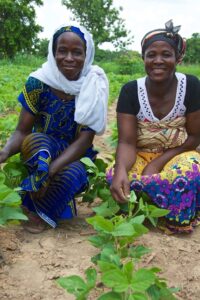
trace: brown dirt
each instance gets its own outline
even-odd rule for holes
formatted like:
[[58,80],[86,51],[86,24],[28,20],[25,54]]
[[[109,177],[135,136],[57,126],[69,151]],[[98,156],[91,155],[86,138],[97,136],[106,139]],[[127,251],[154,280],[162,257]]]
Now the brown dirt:
[[[87,239],[93,232],[92,228],[86,223],[85,218],[92,215],[92,209],[87,204],[83,204],[79,199],[78,206],[79,216],[72,220],[64,222],[58,226],[55,230],[50,229],[40,234],[36,235],[25,232],[20,225],[10,226],[0,230],[0,248],[1,252],[0,259],[0,300],[6,300],[10,299],[15,300],[49,300],[53,299],[66,300],[76,299],[67,293],[56,284],[55,279],[61,276],[65,276],[77,274],[82,276],[86,268],[93,265],[89,259],[98,252],[91,246]],[[151,248],[152,252],[144,257],[142,264],[148,267],[155,266],[162,269],[161,276],[166,278],[169,286],[181,287],[181,291],[177,294],[177,299],[184,300],[200,300],[200,262],[199,258],[200,254],[200,226],[190,235],[168,236],[155,229],[150,229],[149,233],[139,239],[139,243]],[[95,137],[95,144],[107,158],[113,151],[107,146],[106,139],[110,132],[109,128],[102,137]],[[109,121],[115,116],[115,109],[113,105],[109,111]],[[97,299],[98,291],[94,291],[89,300]]]

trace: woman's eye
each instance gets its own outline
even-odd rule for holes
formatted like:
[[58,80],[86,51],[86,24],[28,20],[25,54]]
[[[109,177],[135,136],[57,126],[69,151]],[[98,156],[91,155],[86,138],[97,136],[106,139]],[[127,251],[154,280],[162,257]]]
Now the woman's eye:
[[76,56],[82,55],[82,52],[79,50],[75,50],[74,53],[74,55],[78,55]]
[[59,47],[58,52],[63,54],[64,52],[65,54],[65,49],[64,48],[60,48]]
[[170,53],[167,52],[162,55],[165,57],[171,57],[172,56],[171,53]]
[[155,56],[154,53],[149,53],[145,56],[148,58],[153,58]]

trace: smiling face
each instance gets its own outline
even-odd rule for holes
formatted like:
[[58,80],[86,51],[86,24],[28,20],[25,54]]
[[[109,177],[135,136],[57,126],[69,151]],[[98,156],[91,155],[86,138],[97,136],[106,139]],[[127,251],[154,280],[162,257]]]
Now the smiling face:
[[152,81],[155,81],[160,82],[168,80],[173,77],[175,72],[177,61],[175,51],[173,47],[168,43],[164,41],[156,41],[149,45],[144,54],[144,59],[145,69],[147,74]]
[[84,42],[81,39],[78,35],[72,32],[63,32],[58,38],[56,42],[56,45],[55,58],[57,66],[61,73],[69,80],[77,80],[84,65],[84,63],[86,56],[86,51]]

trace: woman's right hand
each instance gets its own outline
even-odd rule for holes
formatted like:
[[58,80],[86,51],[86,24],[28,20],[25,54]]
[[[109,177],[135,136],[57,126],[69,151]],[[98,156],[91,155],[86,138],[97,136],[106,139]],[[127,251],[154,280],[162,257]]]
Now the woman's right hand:
[[110,190],[113,197],[116,201],[120,203],[124,203],[128,201],[127,200],[130,194],[130,184],[126,170],[122,170],[115,172],[115,174],[113,177],[112,183],[110,187]]

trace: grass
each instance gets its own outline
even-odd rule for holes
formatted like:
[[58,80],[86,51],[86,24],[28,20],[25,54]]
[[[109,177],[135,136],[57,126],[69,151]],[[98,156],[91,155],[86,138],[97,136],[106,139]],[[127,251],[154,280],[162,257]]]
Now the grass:
[[189,65],[183,64],[177,67],[177,71],[187,74],[190,74],[196,76],[200,79],[200,66],[198,65]]
[[[29,74],[36,69],[41,66],[45,59],[33,56],[23,55],[17,55],[13,61],[4,60],[0,60],[0,88],[1,92],[0,105],[0,114],[5,113],[9,111],[14,111],[19,110],[19,106],[17,100],[18,95],[22,90],[24,84]],[[120,65],[115,62],[111,62],[103,61],[98,64],[104,68],[109,80],[109,86],[110,90],[109,99],[109,104],[116,100],[120,92],[121,87],[127,82],[134,79],[144,76],[144,72],[142,73],[136,73],[124,75],[119,74]],[[192,74],[200,78],[200,69],[199,65],[184,65],[184,64],[177,67],[177,71],[189,74]]]

